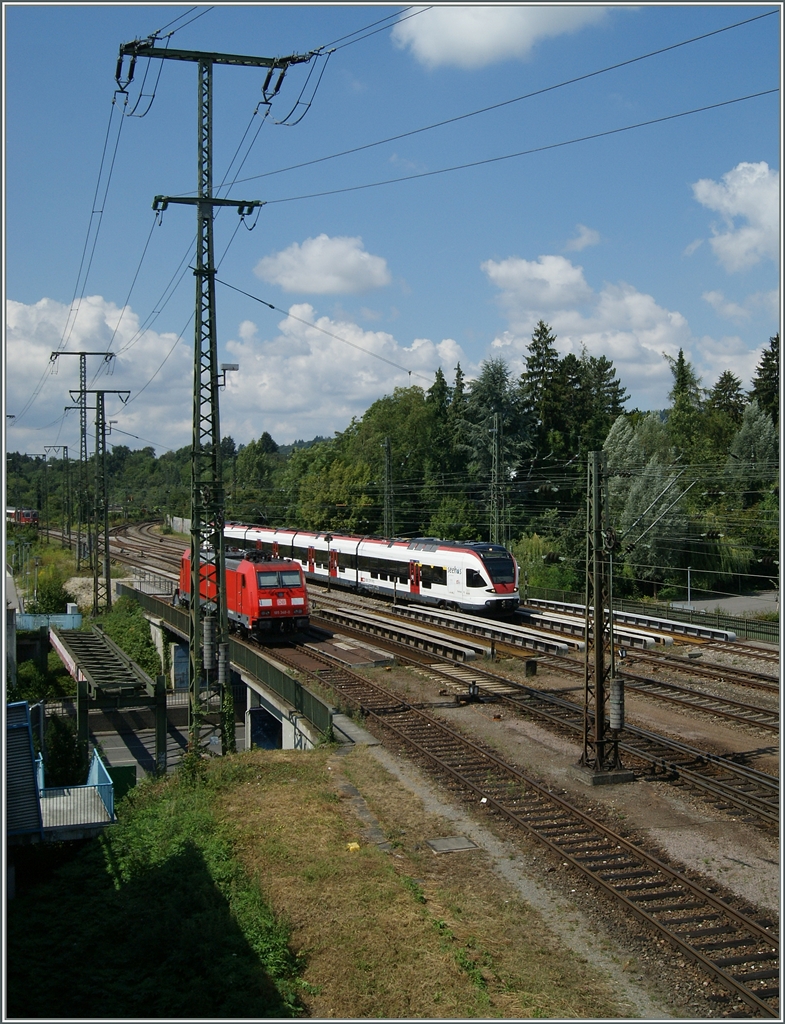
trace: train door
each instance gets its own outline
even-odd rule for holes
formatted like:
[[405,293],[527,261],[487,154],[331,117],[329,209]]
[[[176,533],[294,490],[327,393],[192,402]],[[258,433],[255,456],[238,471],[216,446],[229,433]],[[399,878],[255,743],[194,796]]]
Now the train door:
[[329,552],[329,576],[335,578],[338,576],[338,570],[339,552],[332,548]]
[[409,566],[409,581],[410,593],[415,594],[420,594],[421,568],[420,564],[414,561],[410,561]]
[[307,551],[307,555],[308,573],[314,573],[315,569],[315,550],[313,546],[309,546]]

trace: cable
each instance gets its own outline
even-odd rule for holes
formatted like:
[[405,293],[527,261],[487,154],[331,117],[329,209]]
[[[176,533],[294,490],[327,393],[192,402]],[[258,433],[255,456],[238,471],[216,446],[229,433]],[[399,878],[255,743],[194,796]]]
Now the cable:
[[266,205],[271,205],[322,197],[364,190],[381,186],[430,177],[455,171],[469,169],[564,147],[625,132],[716,109],[779,92],[777,87],[756,93],[657,118],[564,141],[545,145],[505,155],[483,159],[453,166],[364,184],[277,199],[268,200]]
[[394,362],[385,357],[364,348],[311,322],[296,316],[289,311],[282,309],[220,279],[216,278],[216,282],[242,294],[267,307],[305,325],[346,344],[366,354],[384,362],[404,372],[408,373],[409,377],[415,376],[425,380],[430,380],[430,378]]
[[239,180],[239,183],[267,177],[316,164],[359,152],[441,127],[535,97],[591,78],[707,38],[750,23],[777,12],[770,11],[763,14],[668,46],[574,78],[466,113],[380,140],[355,147],[343,151]]
[[[392,20],[409,11],[414,10],[412,6],[404,7],[402,11],[398,11],[368,25],[360,29],[355,30],[315,49],[341,48],[337,44],[349,39],[353,36],[360,34]],[[430,6],[421,10],[415,11],[413,15],[408,15],[411,17],[430,9]],[[401,21],[409,19],[406,18],[400,18]],[[361,40],[353,40],[354,43]],[[343,45],[351,45],[349,42]],[[361,38],[367,38],[365,35]],[[379,29],[381,32],[383,29]]]
[[[121,115],[103,196],[100,201],[100,207],[96,209],[107,152],[111,128],[116,106],[116,92],[112,100],[95,189],[92,209],[89,221],[75,286],[70,308],[57,350],[62,351],[68,342],[75,326],[82,300],[85,292],[100,231],[106,199],[110,185],[124,120]],[[33,392],[15,419],[16,426],[38,398],[51,367],[47,366]],[[88,262],[83,279],[82,273],[97,213],[98,219]]]

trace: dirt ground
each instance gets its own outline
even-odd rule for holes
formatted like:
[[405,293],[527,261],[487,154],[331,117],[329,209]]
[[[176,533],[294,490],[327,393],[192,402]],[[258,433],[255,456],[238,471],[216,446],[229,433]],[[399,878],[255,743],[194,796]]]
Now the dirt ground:
[[[778,838],[670,783],[640,778],[631,783],[601,787],[587,786],[576,769],[581,750],[579,743],[489,703],[453,705],[442,685],[415,671],[396,667],[371,676],[390,688],[402,691],[409,700],[422,701],[429,711],[487,743],[532,776],[557,788],[587,810],[601,807],[612,824],[648,839],[674,861],[699,874],[706,888],[735,895],[765,916],[779,917],[781,868]],[[468,836],[491,853],[495,869],[535,906],[561,938],[597,966],[607,968],[641,1016],[657,1018],[690,1016],[709,1017],[728,1014],[710,999],[710,985],[688,965],[672,959],[659,963],[663,985],[647,967],[647,938],[632,939],[605,908],[611,919],[600,924],[593,896],[582,892],[580,882],[557,877],[547,855],[533,843],[510,842],[496,827],[486,829],[470,809],[453,805],[443,790],[402,756],[375,746],[372,754],[430,809],[451,822],[456,832]],[[779,748],[771,733],[732,726],[718,720],[635,697],[627,699],[627,722],[679,737],[685,742],[721,753],[753,751],[753,765],[761,770],[779,775]],[[575,679],[542,672],[536,680],[539,687],[557,690],[575,688]],[[744,1015],[741,1005],[734,1012]]]

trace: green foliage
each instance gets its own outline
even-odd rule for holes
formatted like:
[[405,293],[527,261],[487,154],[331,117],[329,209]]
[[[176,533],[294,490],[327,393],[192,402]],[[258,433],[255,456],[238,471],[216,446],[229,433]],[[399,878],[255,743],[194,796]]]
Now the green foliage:
[[61,614],[66,612],[67,603],[75,603],[75,598],[65,587],[67,576],[57,566],[50,566],[42,569],[38,575],[37,600],[28,603],[27,610],[33,614]]
[[[130,792],[120,809],[121,820],[36,891],[20,894],[9,908],[6,955],[13,980],[6,990],[11,1015],[46,1019],[166,1018],[182,1019],[287,1018],[300,1014],[298,973],[302,962],[289,948],[289,929],[273,915],[254,879],[249,878],[234,853],[234,834],[213,815],[209,787],[185,787],[177,776],[140,785]],[[90,971],[73,971],[74,962],[90,963]]]
[[144,671],[153,679],[162,672],[160,658],[151,636],[150,627],[139,604],[129,597],[123,596],[114,604],[111,612],[102,619],[101,625],[108,636]]
[[779,419],[779,382],[780,342],[779,333],[769,339],[769,348],[764,351],[756,369],[756,373],[750,393],[750,398],[758,401],[760,408],[770,415],[776,427]]
[[45,761],[45,783],[47,787],[82,785],[86,782],[89,768],[89,759],[87,742],[78,740],[76,720],[64,716],[55,714],[49,716],[45,733],[46,756]]

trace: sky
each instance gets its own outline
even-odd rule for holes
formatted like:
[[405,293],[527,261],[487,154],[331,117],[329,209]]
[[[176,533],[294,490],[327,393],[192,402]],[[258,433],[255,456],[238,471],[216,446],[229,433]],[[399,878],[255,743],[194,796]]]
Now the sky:
[[124,93],[115,81],[119,45],[157,33],[160,47],[271,57],[319,51],[309,62],[290,67],[277,94],[265,104],[263,68],[215,66],[213,81],[213,159],[216,196],[266,204],[242,220],[232,207],[219,210],[215,220],[218,362],[237,364],[220,393],[220,433],[244,445],[268,431],[280,445],[342,431],[375,400],[399,387],[429,387],[439,366],[451,384],[458,362],[470,380],[488,358],[503,358],[517,378],[538,320],[551,325],[559,353],[608,357],[629,394],[628,410],[667,407],[672,376],[667,359],[683,351],[708,389],[728,369],[748,388],[780,317],[781,12],[779,5],[495,6],[58,4],[3,5],[5,397],[6,450],[34,453],[64,445],[79,455],[79,418],[71,392],[79,388],[79,351],[115,354],[86,356],[88,388],[104,390],[111,443],[163,452],[191,444],[193,390],[195,214],[193,205],[172,204],[158,217],[151,207],[155,196],[193,196],[197,187],[197,68],[192,62],[140,59]]

